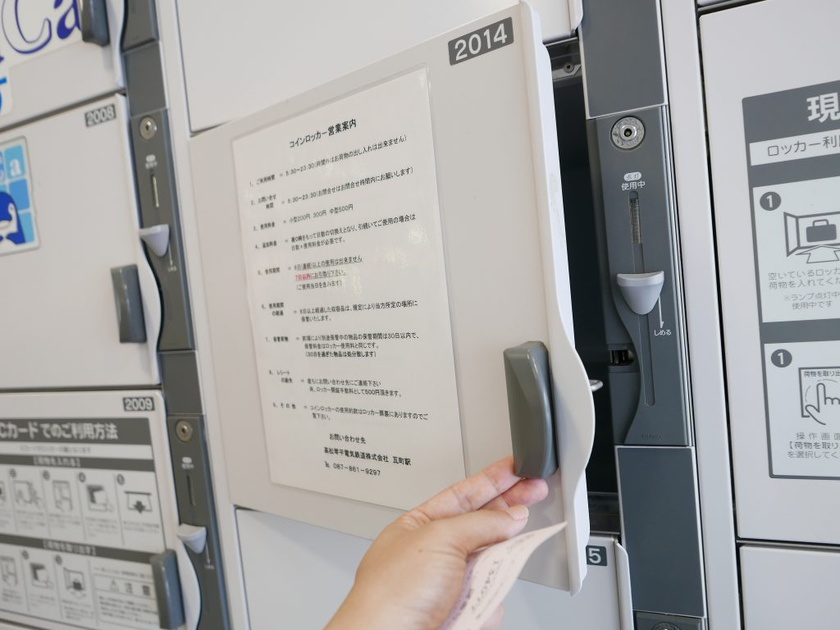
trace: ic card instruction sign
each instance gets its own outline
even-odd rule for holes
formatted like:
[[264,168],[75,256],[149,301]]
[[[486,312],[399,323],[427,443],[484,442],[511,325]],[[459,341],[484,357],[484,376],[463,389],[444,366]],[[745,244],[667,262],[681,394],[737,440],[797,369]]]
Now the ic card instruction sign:
[[747,98],[743,102],[749,175],[759,316],[771,476],[840,478],[840,270],[840,81]]
[[162,521],[149,423],[145,418],[79,420],[0,420],[0,610],[30,619],[33,626],[39,625],[37,620],[48,620],[86,628],[103,629],[120,628],[153,629],[159,625],[150,564],[151,556],[165,549]]
[[422,68],[369,87],[239,139],[233,142],[242,241],[247,273],[247,285],[271,478],[274,483],[405,509],[464,475],[464,468],[435,167],[427,71]]

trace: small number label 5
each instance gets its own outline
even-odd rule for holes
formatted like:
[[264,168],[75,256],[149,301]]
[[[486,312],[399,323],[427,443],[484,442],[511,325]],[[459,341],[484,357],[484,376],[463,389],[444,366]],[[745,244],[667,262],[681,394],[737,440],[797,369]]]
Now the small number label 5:
[[607,552],[606,547],[590,545],[586,547],[587,565],[603,566],[607,566]]

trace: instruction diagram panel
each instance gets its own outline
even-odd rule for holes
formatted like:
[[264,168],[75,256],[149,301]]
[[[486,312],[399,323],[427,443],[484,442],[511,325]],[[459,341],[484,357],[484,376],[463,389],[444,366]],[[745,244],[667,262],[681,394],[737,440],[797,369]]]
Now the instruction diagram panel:
[[419,69],[361,90],[234,141],[233,148],[247,286],[272,482],[397,508],[408,508],[465,475],[435,167],[427,71]]
[[840,81],[747,98],[743,102],[752,208],[756,282],[759,299],[759,327],[763,350],[762,356],[771,476],[840,478],[840,288]]
[[39,619],[98,629],[126,628],[151,629],[159,625],[149,557],[165,548],[149,422],[144,418],[82,420],[0,420],[0,609],[30,618],[35,627]]

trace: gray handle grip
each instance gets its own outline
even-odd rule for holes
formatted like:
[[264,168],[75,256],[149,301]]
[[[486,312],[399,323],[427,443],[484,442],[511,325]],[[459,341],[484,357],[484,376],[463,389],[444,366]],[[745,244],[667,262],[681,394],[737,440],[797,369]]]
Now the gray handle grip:
[[558,469],[552,408],[551,383],[548,350],[542,342],[529,342],[503,351],[515,471],[518,476],[532,478],[548,478]]
[[83,41],[103,47],[110,43],[109,29],[106,10],[105,0],[79,0],[78,3],[80,22],[80,28]]
[[111,269],[111,274],[116,305],[120,343],[145,343],[147,338],[143,310],[143,306],[139,280],[138,269],[135,264]]
[[185,624],[185,616],[177,563],[176,553],[169,549],[151,557],[151,563],[154,585],[158,608],[160,628],[164,630],[175,630]]

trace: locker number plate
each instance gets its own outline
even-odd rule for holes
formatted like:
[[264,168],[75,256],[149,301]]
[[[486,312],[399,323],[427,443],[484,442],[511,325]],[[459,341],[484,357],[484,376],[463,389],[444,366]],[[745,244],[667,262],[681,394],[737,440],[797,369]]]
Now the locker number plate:
[[110,104],[99,108],[85,112],[85,123],[87,127],[90,127],[114,120],[116,117],[115,105]]
[[607,566],[607,547],[590,545],[586,547],[587,564],[597,566]]
[[124,397],[123,400],[124,411],[128,412],[147,411],[154,411],[155,407],[154,398],[150,397]]
[[507,18],[452,40],[448,44],[450,65],[454,65],[514,43],[512,18]]

